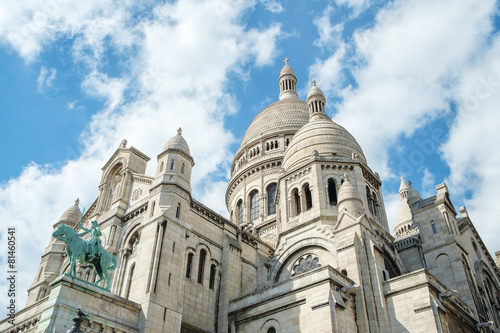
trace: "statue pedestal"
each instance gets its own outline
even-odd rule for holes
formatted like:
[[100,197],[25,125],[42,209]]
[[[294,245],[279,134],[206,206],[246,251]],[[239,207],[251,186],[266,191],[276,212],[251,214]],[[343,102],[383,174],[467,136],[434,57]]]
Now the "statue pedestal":
[[76,315],[76,311],[79,307],[87,316],[82,324],[82,329],[89,327],[97,331],[104,332],[138,332],[138,323],[141,310],[141,305],[116,295],[104,289],[77,278],[66,275],[62,275],[55,280],[51,285],[51,291],[48,299],[43,306],[43,310],[37,330],[37,332],[66,332],[73,324],[72,320]]

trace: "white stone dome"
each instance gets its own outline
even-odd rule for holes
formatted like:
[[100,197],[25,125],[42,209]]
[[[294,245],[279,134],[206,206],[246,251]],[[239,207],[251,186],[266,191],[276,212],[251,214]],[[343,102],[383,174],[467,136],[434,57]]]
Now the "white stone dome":
[[285,75],[291,75],[295,76],[295,74],[292,68],[286,63],[284,67],[282,69],[279,77],[281,77]]
[[81,212],[78,205],[79,204],[79,200],[77,198],[74,205],[67,209],[61,216],[59,220],[59,222],[63,222],[67,224],[74,225],[76,225],[80,220],[81,216]]
[[319,114],[312,117],[310,121],[297,131],[290,143],[285,154],[283,162],[283,168],[287,171],[298,163],[311,156],[313,153],[319,156],[329,156],[336,155],[353,159],[357,159],[366,164],[366,160],[361,148],[355,139],[346,129],[332,121],[328,116]]
[[316,82],[314,81],[313,85],[310,89],[308,93],[307,100],[315,96],[322,97],[324,100],[324,95],[322,91],[315,85]]
[[243,138],[240,148],[245,147],[247,143],[251,142],[258,138],[273,134],[278,134],[281,132],[285,132],[296,131],[308,122],[308,108],[306,102],[298,99],[284,99],[276,102],[270,105],[259,113],[254,119],[247,129]]
[[190,156],[190,151],[189,146],[185,139],[184,139],[182,135],[182,131],[179,127],[178,133],[166,143],[163,149],[163,151],[169,150],[169,149],[173,150],[177,150],[183,152],[188,155]]

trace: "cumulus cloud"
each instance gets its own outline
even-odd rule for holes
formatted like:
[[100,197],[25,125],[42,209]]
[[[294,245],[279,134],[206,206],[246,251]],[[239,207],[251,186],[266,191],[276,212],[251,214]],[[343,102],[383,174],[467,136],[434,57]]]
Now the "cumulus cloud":
[[486,52],[482,52],[475,61],[470,63],[467,67],[454,88],[454,92],[457,97],[457,115],[454,119],[449,132],[449,138],[441,147],[441,152],[451,171],[447,180],[451,193],[461,197],[466,196],[465,204],[472,219],[483,238],[493,252],[500,249],[491,247],[491,243],[497,245],[496,236],[500,231],[498,225],[498,215],[496,199],[494,195],[500,183],[500,151],[495,148],[495,143],[500,142],[500,133],[498,129],[498,105],[500,105],[500,66],[498,62],[498,54],[500,54],[500,37],[495,36]]
[[283,7],[279,1],[273,0],[261,0],[261,2],[268,11],[275,13],[280,13],[284,10]]
[[[453,96],[449,87],[461,73],[461,69],[483,45],[486,37],[491,28],[490,16],[494,8],[494,1],[483,2],[479,7],[475,1],[463,0],[458,6],[456,1],[398,1],[389,4],[378,13],[374,27],[364,29],[358,29],[343,49],[338,50],[325,60],[317,60],[320,65],[328,64],[320,74],[325,78],[326,86],[325,93],[330,97],[341,97],[342,103],[337,106],[336,120],[348,128],[363,146],[371,165],[385,177],[391,177],[391,171],[387,166],[388,150],[401,134],[411,136],[415,130],[425,125],[430,121],[450,111],[450,101]],[[343,78],[339,73],[339,68],[348,68],[354,77],[357,87],[349,86],[341,90],[335,89],[343,84]],[[321,72],[313,66],[309,72]],[[322,82],[318,80],[319,86],[323,89]]]
[[353,17],[357,16],[358,15],[370,6],[372,1],[368,0],[335,0],[335,3],[340,6],[346,6],[352,9],[353,13]]
[[343,30],[344,23],[342,22],[332,25],[330,20],[330,16],[334,10],[334,7],[328,5],[324,11],[322,16],[316,18],[313,22],[316,27],[317,27],[319,35],[319,39],[316,39],[313,44],[321,48],[328,48],[333,49],[337,47],[341,42],[341,34]]
[[55,80],[56,76],[57,70],[54,68],[47,69],[46,67],[42,66],[40,72],[40,73],[37,79],[37,84],[38,90],[41,94],[46,88],[48,88],[52,87],[52,82]]
[[[68,159],[56,165],[42,165],[32,164],[26,167],[20,176],[0,185],[0,207],[3,219],[19,227],[19,253],[22,277],[18,285],[19,290],[26,291],[34,278],[40,259],[32,253],[41,254],[48,241],[52,226],[60,215],[80,196],[83,206],[89,207],[96,197],[101,168],[123,139],[152,158],[146,174],[153,174],[156,167],[155,156],[159,154],[166,141],[176,134],[176,129],[181,126],[196,163],[192,177],[193,195],[205,204],[226,215],[222,177],[226,177],[231,161],[229,146],[234,140],[233,134],[224,128],[224,117],[239,110],[238,102],[228,89],[228,77],[246,79],[244,67],[248,65],[263,66],[270,63],[276,53],[276,44],[282,33],[280,25],[247,29],[243,14],[253,9],[254,2],[242,1],[180,1],[160,4],[151,9],[151,14],[138,21],[135,16],[142,8],[131,3],[104,1],[73,3],[62,0],[48,5],[35,0],[20,5],[14,1],[4,4],[11,14],[0,25],[0,37],[28,61],[34,61],[47,45],[61,41],[71,44],[73,61],[84,68],[81,84],[82,90],[90,97],[103,100],[105,105],[101,111],[93,115],[89,124],[80,137],[81,155],[68,154]],[[115,61],[119,58],[118,71],[106,72],[106,62]],[[4,244],[6,236],[2,233],[0,243]],[[25,295],[21,295],[19,305],[26,300]],[[41,230],[34,235],[30,230]],[[1,286],[3,291],[6,284],[2,281]],[[77,151],[72,146],[67,151]]]

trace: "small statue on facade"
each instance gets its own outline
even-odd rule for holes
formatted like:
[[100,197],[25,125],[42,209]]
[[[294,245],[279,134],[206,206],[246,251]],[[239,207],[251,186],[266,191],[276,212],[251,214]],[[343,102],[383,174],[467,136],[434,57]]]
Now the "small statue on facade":
[[102,235],[100,228],[96,220],[92,221],[91,229],[84,228],[81,224],[81,219],[78,225],[84,232],[77,235],[80,237],[90,232],[90,238],[85,241],[87,243],[89,250],[88,256],[86,261],[90,261],[95,258],[101,256],[101,249],[103,249],[102,244],[100,238]]

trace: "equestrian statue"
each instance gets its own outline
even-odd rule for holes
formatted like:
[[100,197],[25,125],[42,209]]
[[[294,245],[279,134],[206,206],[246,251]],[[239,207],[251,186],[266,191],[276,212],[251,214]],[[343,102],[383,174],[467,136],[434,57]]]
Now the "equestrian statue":
[[[52,234],[55,238],[66,243],[66,250],[70,263],[70,267],[68,275],[76,277],[76,261],[93,265],[98,277],[93,285],[98,285],[102,280],[106,279],[106,285],[105,289],[109,291],[110,281],[110,276],[108,270],[114,270],[117,265],[117,261],[115,257],[103,248],[100,238],[102,235],[98,222],[96,220],[92,221],[90,230],[81,225],[83,217],[82,213],[82,217],[78,223],[78,227],[85,231],[79,234],[71,227],[63,223],[60,224]],[[90,232],[90,237],[84,240],[80,237]]]

